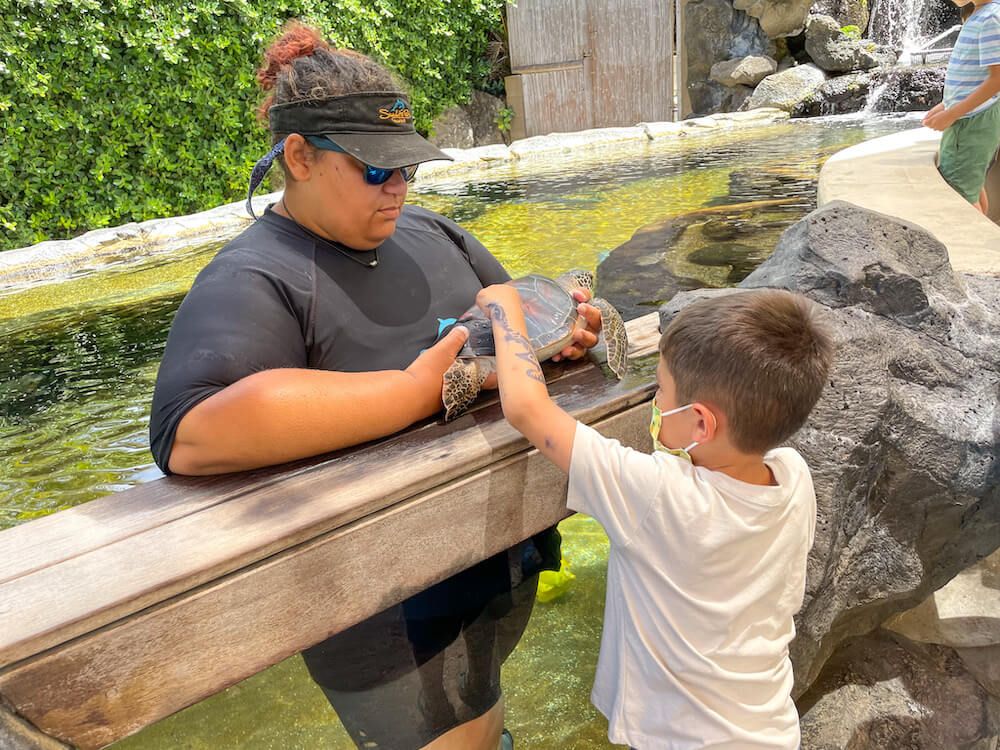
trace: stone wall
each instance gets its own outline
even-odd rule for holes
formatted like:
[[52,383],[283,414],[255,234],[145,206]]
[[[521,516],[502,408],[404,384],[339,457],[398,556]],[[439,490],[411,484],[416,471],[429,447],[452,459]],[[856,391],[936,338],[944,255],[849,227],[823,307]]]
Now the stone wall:
[[[857,111],[868,106],[870,93],[884,90],[887,82],[893,93],[878,99],[878,111],[909,111],[931,108],[941,100],[943,85],[943,63],[932,74],[896,68],[897,50],[881,47],[863,35],[870,20],[868,0],[687,0],[684,12],[684,37],[687,78],[687,111],[695,115],[763,106],[777,106],[797,116],[823,115]],[[748,80],[730,75],[730,71],[751,65],[759,71],[766,61],[767,74]],[[815,72],[808,74],[797,69],[809,65]]]

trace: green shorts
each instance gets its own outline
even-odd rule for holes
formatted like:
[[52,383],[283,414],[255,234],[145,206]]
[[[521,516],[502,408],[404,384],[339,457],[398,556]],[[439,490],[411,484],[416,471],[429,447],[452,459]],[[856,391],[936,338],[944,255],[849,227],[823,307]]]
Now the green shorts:
[[987,172],[1000,144],[1000,100],[986,110],[970,117],[960,119],[945,131],[941,141],[939,161],[939,170],[946,181],[970,203],[976,203],[985,184]]

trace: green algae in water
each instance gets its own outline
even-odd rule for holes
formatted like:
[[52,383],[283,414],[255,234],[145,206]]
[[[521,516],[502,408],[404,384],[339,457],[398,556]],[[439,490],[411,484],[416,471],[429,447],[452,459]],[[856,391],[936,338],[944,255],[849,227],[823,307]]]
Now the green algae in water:
[[718,168],[693,173],[639,181],[618,187],[586,189],[560,201],[512,202],[486,207],[482,215],[466,223],[466,228],[496,253],[513,277],[535,272],[554,276],[576,267],[595,269],[602,255],[630,238],[634,231],[654,218],[670,217],[701,207],[708,197],[724,195],[731,168]]

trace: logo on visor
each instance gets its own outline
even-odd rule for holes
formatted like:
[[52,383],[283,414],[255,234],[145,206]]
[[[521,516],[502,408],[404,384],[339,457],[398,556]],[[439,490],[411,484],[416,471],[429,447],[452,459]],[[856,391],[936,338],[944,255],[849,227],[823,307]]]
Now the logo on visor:
[[394,123],[399,124],[404,124],[410,122],[412,118],[411,112],[407,103],[399,97],[392,106],[388,108],[383,107],[379,109],[379,117],[383,120],[390,120]]

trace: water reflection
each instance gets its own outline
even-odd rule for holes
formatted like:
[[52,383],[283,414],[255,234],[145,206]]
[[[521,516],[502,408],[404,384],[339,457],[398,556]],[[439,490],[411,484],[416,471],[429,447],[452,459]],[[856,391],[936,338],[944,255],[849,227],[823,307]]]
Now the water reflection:
[[161,474],[151,464],[147,438],[148,410],[155,375],[168,327],[181,297],[171,296],[111,309],[88,309],[42,316],[19,335],[7,335],[0,346],[0,498],[0,526],[6,526],[146,481]]

